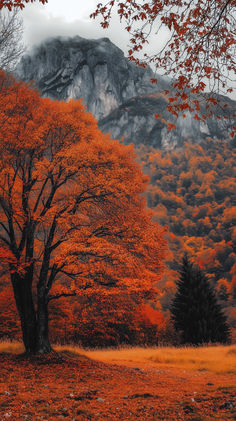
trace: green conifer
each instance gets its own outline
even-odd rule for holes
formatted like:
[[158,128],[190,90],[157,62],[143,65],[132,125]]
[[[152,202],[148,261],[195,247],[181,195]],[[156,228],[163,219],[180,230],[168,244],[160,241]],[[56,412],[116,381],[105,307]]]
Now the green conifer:
[[187,344],[192,344],[197,345],[212,342],[228,343],[230,336],[230,331],[226,317],[223,312],[221,307],[217,302],[215,293],[204,273],[196,266],[191,263],[187,255],[185,255],[179,272],[180,274],[177,284],[177,291],[171,307],[172,318],[174,322],[175,329],[180,333],[182,343]]

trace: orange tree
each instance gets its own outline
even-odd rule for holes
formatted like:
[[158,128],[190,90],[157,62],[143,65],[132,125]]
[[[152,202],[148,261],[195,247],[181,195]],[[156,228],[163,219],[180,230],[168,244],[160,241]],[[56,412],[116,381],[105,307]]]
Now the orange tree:
[[[52,349],[48,337],[48,303],[53,300],[92,289],[97,295],[104,288],[120,288],[127,292],[150,295],[154,284],[159,279],[166,246],[162,228],[152,221],[152,213],[147,209],[143,194],[147,181],[136,161],[132,146],[125,146],[100,132],[92,115],[85,112],[80,101],[58,102],[40,98],[39,94],[21,83],[17,82],[1,73],[0,82],[0,220],[0,264],[8,269],[20,318],[24,344],[27,353],[48,352]],[[35,294],[37,303],[33,302]]]
[[[164,70],[166,74],[173,77],[173,87],[172,94],[169,100],[169,111],[176,115],[188,111],[195,112],[195,118],[199,119],[207,117],[201,111],[201,99],[206,103],[207,114],[211,113],[210,109],[212,105],[220,104],[220,97],[214,94],[232,92],[232,80],[236,74],[235,59],[235,49],[236,45],[235,36],[235,12],[236,0],[196,0],[192,1],[180,0],[122,0],[110,0],[98,4],[96,11],[90,16],[93,18],[102,17],[101,25],[105,28],[109,26],[113,9],[117,11],[121,21],[125,21],[126,29],[130,35],[130,46],[129,55],[130,59],[144,66],[148,63],[153,63],[156,69]],[[150,38],[153,31],[158,39],[166,38],[165,44],[160,46],[159,50],[150,55],[144,54],[144,61],[140,60],[139,52],[144,49]],[[208,90],[211,95],[203,95]],[[164,27],[164,33],[161,32]]]

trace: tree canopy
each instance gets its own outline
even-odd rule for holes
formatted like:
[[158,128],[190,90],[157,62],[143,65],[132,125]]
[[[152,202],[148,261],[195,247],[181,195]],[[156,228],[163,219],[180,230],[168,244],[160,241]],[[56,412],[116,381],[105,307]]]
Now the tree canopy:
[[[9,270],[17,306],[20,315],[25,345],[31,351],[37,346],[41,351],[49,350],[47,326],[47,305],[49,301],[68,295],[74,295],[90,289],[98,293],[103,287],[118,287],[135,291],[146,296],[152,293],[154,283],[159,279],[166,247],[162,228],[152,221],[152,213],[147,209],[143,194],[148,178],[144,176],[135,160],[135,155],[132,146],[125,146],[101,133],[92,115],[85,112],[80,101],[58,102],[40,98],[39,94],[23,84],[15,81],[1,73],[0,86],[0,175],[1,179],[0,194],[0,251],[1,265]],[[33,306],[32,287],[35,283],[37,290],[37,315]]]

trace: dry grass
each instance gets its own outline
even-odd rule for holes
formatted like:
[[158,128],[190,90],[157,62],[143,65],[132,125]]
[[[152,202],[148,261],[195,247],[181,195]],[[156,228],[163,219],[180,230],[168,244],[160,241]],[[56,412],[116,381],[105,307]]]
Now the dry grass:
[[[165,365],[179,367],[188,370],[209,371],[214,373],[227,374],[236,374],[236,345],[227,346],[217,345],[219,346],[187,347],[182,348],[168,347],[145,348],[137,347],[128,347],[119,349],[95,350],[87,350],[74,346],[60,346],[58,345],[53,348],[59,352],[66,351],[72,354],[84,355],[92,359],[108,363],[115,363],[125,365],[132,363],[140,365],[144,364],[153,366],[160,365]],[[24,349],[22,344],[15,342],[0,342],[0,352],[12,353],[15,354],[22,353]]]
[[0,341],[0,353],[4,353],[19,354],[24,352],[24,347],[22,343],[11,341]]
[[102,350],[95,350],[87,351],[74,347],[57,347],[58,351],[65,349],[75,353],[83,354],[95,360],[106,362],[126,364],[129,363],[136,363],[140,365],[144,363],[152,365],[166,365],[180,367],[184,369],[192,369],[202,371],[210,371],[214,373],[229,374],[236,374],[236,345],[226,346],[220,346],[204,347],[200,347],[196,348],[192,347],[178,348],[173,347],[147,348],[125,348],[117,350],[112,349]]

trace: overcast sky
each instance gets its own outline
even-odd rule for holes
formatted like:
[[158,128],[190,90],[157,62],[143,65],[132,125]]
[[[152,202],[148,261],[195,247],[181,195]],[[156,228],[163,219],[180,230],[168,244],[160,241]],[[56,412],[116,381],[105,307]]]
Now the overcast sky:
[[23,12],[24,25],[25,43],[30,47],[51,36],[72,36],[79,35],[86,38],[95,38],[108,37],[118,46],[127,52],[128,36],[127,32],[120,26],[119,20],[115,16],[110,28],[105,30],[101,27],[98,20],[92,20],[88,17],[96,8],[98,0],[86,0],[82,1],[78,0],[48,0],[48,4],[43,5],[36,2],[32,4],[27,4]]
[[[124,51],[126,55],[129,48],[129,35],[120,21],[116,13],[113,14],[111,23],[109,29],[103,29],[99,22],[99,17],[95,20],[89,17],[91,13],[95,11],[98,0],[48,0],[47,4],[43,5],[37,2],[31,4],[27,4],[22,13],[24,24],[24,41],[29,49],[34,45],[44,40],[49,37],[56,36],[72,36],[79,35],[86,38],[97,38],[108,37],[110,40]],[[154,33],[150,38],[146,52],[152,54],[156,49],[164,44],[168,36],[168,30],[163,28],[162,32],[158,36],[158,40]]]

